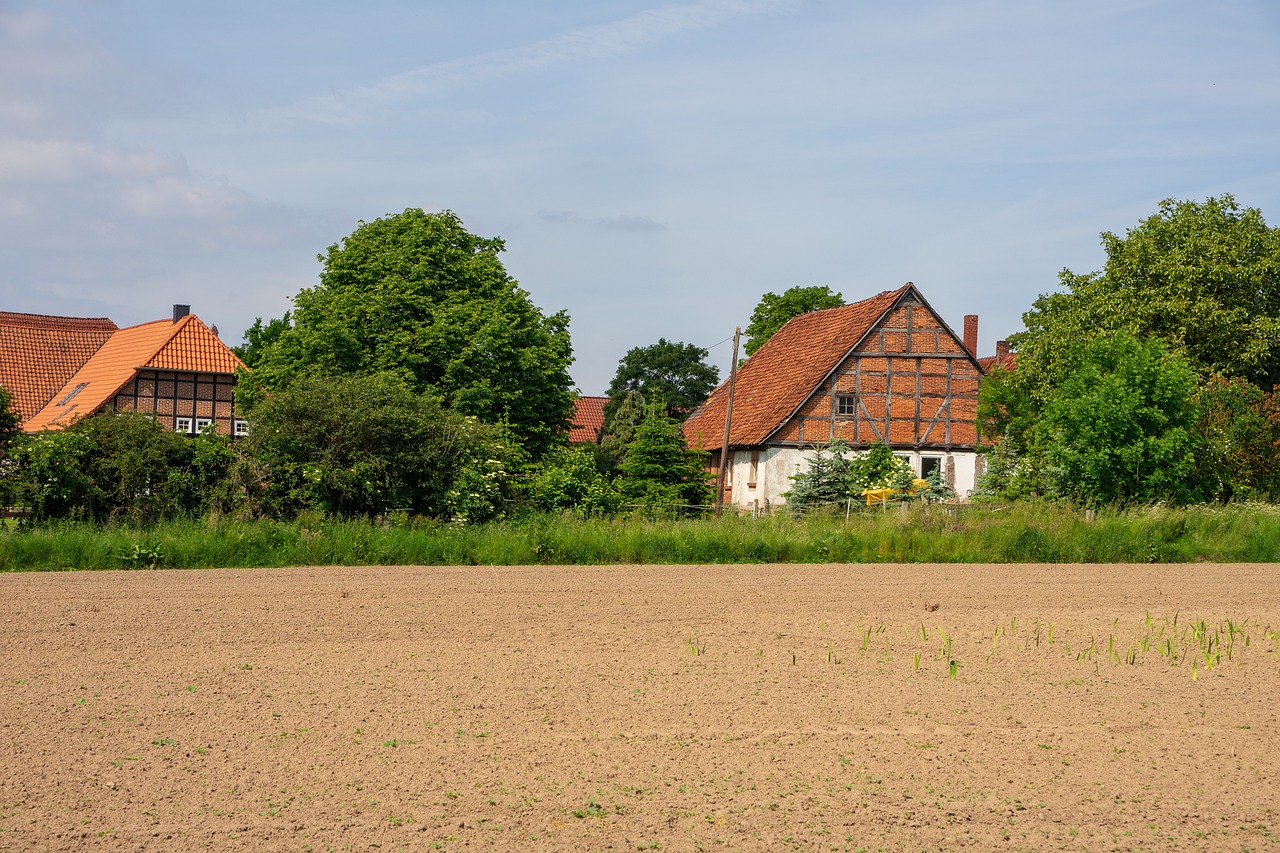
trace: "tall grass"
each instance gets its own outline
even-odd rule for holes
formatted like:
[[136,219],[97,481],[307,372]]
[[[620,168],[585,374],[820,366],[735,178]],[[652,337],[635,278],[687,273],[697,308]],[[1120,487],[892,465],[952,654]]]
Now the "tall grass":
[[305,565],[447,565],[953,562],[1280,562],[1280,508],[1264,505],[1116,510],[1088,514],[1061,506],[1029,503],[1004,506],[917,506],[856,514],[851,518],[723,518],[719,520],[650,521],[634,519],[583,520],[565,516],[538,516],[501,524],[458,526],[404,520],[388,523],[309,518],[294,522],[209,520],[171,522],[143,529],[79,524],[25,525],[0,529],[0,571],[145,568],[259,567]]

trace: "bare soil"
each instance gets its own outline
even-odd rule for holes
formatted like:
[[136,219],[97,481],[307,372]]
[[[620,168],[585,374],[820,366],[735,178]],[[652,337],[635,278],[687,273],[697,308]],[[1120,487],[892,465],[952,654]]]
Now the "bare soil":
[[[825,849],[1238,850],[1280,846],[1280,566],[920,566],[774,566],[447,568],[334,568],[26,574],[0,577],[0,849],[500,849],[559,850]],[[1216,647],[1188,627],[1203,619]]]

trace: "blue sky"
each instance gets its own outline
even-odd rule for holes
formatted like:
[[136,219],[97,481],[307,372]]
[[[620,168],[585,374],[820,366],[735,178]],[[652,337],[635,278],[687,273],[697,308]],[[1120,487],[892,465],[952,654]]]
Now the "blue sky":
[[712,347],[712,360],[727,371],[730,337],[764,292],[824,283],[854,301],[913,280],[955,329],[965,313],[979,313],[982,352],[1021,327],[1020,316],[1066,266],[1079,273],[1102,268],[1098,232],[1133,227],[1165,198],[1198,198],[1230,192],[1280,225],[1280,6],[1272,0],[869,2],[798,0],[368,2],[360,4],[292,0],[190,4],[154,0],[0,0],[0,310],[110,317],[122,325],[168,316],[170,303],[184,302],[234,344],[256,316],[279,317],[298,290],[316,283],[318,254],[365,221],[410,207],[454,210],[474,233],[506,239],[505,265],[543,310],[568,310],[577,359],[571,371],[583,393],[602,393],[626,350],[665,338]]

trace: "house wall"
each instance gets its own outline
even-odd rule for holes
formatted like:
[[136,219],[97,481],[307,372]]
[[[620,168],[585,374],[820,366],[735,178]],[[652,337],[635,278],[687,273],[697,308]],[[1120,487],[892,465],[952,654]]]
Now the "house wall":
[[[897,450],[976,450],[977,441],[976,423],[978,383],[981,373],[968,351],[928,308],[916,303],[897,307],[872,331],[787,422],[768,441],[803,446],[825,443],[840,437],[857,448],[883,442]],[[854,412],[840,412],[840,398],[852,401]]]
[[235,379],[231,374],[181,372],[177,371],[140,370],[133,379],[120,390],[112,400],[116,411],[153,413],[161,423],[170,428],[177,428],[179,418],[190,420],[191,432],[195,432],[197,419],[211,419],[218,434],[233,435],[233,425],[236,418],[233,395]]
[[[765,513],[787,502],[783,496],[791,487],[790,476],[807,469],[809,459],[816,453],[816,448],[776,447],[732,451],[729,485],[725,493],[725,503],[738,507],[740,511]],[[938,451],[926,449],[922,451],[895,450],[895,454],[907,458],[918,476],[922,475],[926,458],[937,459],[946,480],[955,490],[960,499],[966,499],[973,494],[977,477],[982,473],[982,457],[975,451]],[[752,480],[752,455],[756,457],[754,476]]]

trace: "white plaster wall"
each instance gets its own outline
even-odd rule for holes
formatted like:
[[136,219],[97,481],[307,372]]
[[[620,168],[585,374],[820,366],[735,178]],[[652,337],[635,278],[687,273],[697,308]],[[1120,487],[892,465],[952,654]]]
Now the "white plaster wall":
[[[791,488],[790,476],[807,468],[808,460],[816,451],[789,447],[772,447],[760,449],[754,488],[750,485],[751,451],[732,451],[732,503],[744,511],[766,513],[774,507],[786,504],[782,494]],[[954,487],[960,500],[965,500],[972,496],[975,486],[978,454],[971,452],[914,451],[894,450],[895,454],[908,458],[916,472],[920,474],[923,456],[941,458],[943,466],[949,458],[954,468]]]

